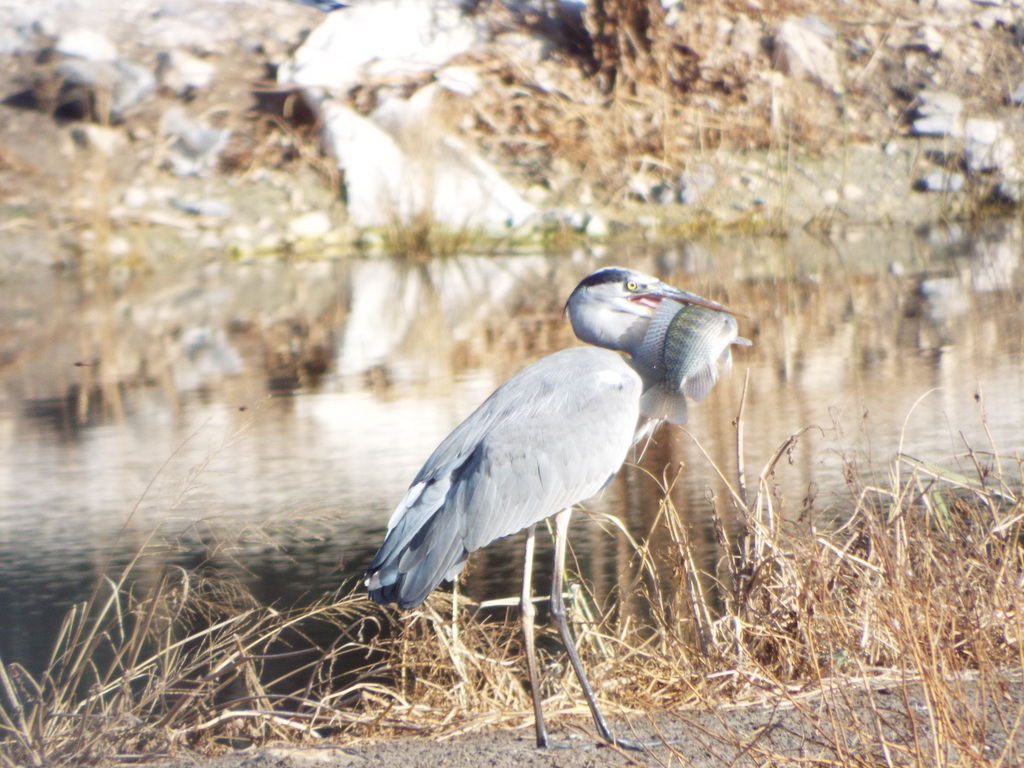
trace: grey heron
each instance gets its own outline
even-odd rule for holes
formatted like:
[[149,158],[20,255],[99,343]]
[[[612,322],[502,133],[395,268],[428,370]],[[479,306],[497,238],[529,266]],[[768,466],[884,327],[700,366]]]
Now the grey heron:
[[526,541],[520,608],[539,748],[549,746],[543,715],[533,633],[535,611],[532,600],[531,577],[536,524],[554,515],[555,549],[550,612],[586,698],[600,737],[610,743],[637,749],[639,743],[615,738],[602,714],[579,657],[566,620],[562,584],[569,522],[573,505],[592,497],[612,480],[633,445],[639,418],[643,378],[617,351],[635,355],[643,343],[653,313],[665,299],[725,311],[724,307],[633,270],[610,266],[586,277],[571,293],[565,308],[578,339],[598,347],[577,347],[553,353],[524,368],[500,386],[436,448],[417,475],[389,521],[384,542],[366,572],[365,581],[371,600],[407,609],[419,605],[443,581],[456,579],[471,552],[525,529]]

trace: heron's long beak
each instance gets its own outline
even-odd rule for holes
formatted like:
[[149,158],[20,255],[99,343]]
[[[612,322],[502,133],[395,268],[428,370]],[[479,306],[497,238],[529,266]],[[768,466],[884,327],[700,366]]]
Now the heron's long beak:
[[644,294],[631,297],[630,300],[642,303],[646,306],[653,308],[657,307],[663,299],[671,299],[680,303],[701,306],[717,311],[724,312],[731,315],[739,314],[718,303],[687,291],[676,288],[666,283],[660,283],[651,290]]

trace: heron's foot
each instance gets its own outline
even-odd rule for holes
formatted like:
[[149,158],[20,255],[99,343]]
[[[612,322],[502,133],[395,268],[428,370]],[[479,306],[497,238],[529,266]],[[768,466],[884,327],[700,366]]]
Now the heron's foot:
[[[682,739],[656,740],[645,741],[613,737],[611,738],[602,738],[597,741],[597,746],[611,746],[630,751],[646,751],[655,748],[682,743]],[[537,744],[537,749],[571,749],[583,746],[578,742],[552,742],[545,732],[543,739],[538,735]]]
[[663,739],[645,741],[618,738],[614,738],[607,741],[608,744],[625,750],[634,751],[646,751],[654,748],[681,743],[682,739],[665,740]]

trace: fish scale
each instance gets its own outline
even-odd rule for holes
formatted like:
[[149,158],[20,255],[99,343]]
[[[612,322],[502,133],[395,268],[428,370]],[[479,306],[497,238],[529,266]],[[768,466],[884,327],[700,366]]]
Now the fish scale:
[[644,379],[645,391],[641,403],[643,416],[684,425],[687,417],[686,396],[698,401],[706,398],[717,381],[720,363],[725,372],[731,368],[731,344],[750,345],[751,341],[738,336],[738,325],[734,317],[727,313],[696,304],[682,303],[667,299],[662,301],[652,317],[642,345],[635,359],[637,367]]

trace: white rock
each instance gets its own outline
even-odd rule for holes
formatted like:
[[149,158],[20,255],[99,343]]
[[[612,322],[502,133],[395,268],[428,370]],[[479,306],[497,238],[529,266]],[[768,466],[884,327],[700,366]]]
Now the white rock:
[[858,201],[864,198],[865,194],[864,190],[860,187],[854,184],[848,183],[843,186],[841,190],[843,199],[851,201]]
[[415,208],[403,190],[403,175],[407,163],[403,153],[391,136],[368,120],[349,108],[332,102],[324,104],[323,114],[325,144],[344,172],[347,191],[347,209],[350,221],[358,227],[380,226],[392,220],[410,218]]
[[944,15],[958,15],[970,11],[972,6],[970,0],[934,0],[933,6],[935,10]]
[[162,51],[158,56],[158,76],[162,86],[169,89],[179,96],[183,96],[192,91],[204,89],[209,86],[216,72],[216,67],[212,64],[194,56],[183,50]]
[[916,110],[919,115],[928,115],[943,114],[958,117],[962,111],[963,107],[962,99],[951,92],[925,90],[918,93],[918,99],[919,103]]
[[320,239],[332,230],[331,219],[324,213],[320,211],[312,211],[293,218],[288,225],[289,232],[297,239]]
[[945,41],[941,34],[933,27],[929,26],[925,26],[918,29],[916,33],[904,47],[923,51],[931,56],[941,56]]
[[974,173],[978,173],[998,170],[1012,166],[1016,155],[1015,141],[1005,133],[1004,126],[1001,122],[989,119],[973,118],[965,122],[963,152],[968,170]]
[[531,71],[542,63],[550,54],[552,47],[551,41],[538,35],[530,35],[517,31],[499,34],[489,48],[496,54],[503,57],[527,70]]
[[347,90],[368,76],[402,78],[436,70],[458,55],[487,40],[484,28],[463,14],[458,4],[450,0],[367,0],[341,12],[327,15],[323,23],[309,35],[306,41],[278,71],[278,81],[302,86]]
[[973,16],[972,21],[973,25],[984,31],[989,31],[998,26],[1002,26],[1009,28],[1015,21],[1015,13],[1013,9],[1009,8],[987,8],[979,14]]
[[119,121],[124,118],[125,114],[148,97],[155,90],[155,77],[146,67],[129,61],[95,61],[82,58],[68,58],[60,62],[54,71],[61,88],[61,107],[74,102],[84,101],[81,89],[85,89],[91,97],[91,103],[83,103],[79,109],[84,113],[106,110],[106,114],[93,114],[95,118]]
[[11,56],[30,51],[32,48],[29,37],[21,30],[8,26],[0,26],[0,56]]
[[734,52],[752,59],[760,52],[761,30],[747,16],[740,14],[733,26],[729,36],[729,45]]
[[954,94],[942,91],[923,91],[918,94],[918,103],[916,110],[917,118],[913,121],[910,132],[914,135],[948,137],[955,137],[960,135],[962,130],[961,121],[961,115],[963,108],[962,100]]
[[124,146],[125,140],[123,134],[119,131],[111,128],[90,123],[75,124],[71,131],[72,140],[80,147],[98,152],[106,157],[112,157],[117,150]]
[[441,95],[441,86],[434,81],[420,88],[407,98],[394,97],[382,99],[379,105],[370,115],[370,120],[378,127],[384,130],[400,141],[423,137],[425,128],[430,125],[434,111],[438,106],[438,102]]
[[914,120],[911,127],[911,134],[919,136],[955,137],[960,135],[961,129],[959,120],[946,115],[933,115],[919,118]]
[[231,205],[226,201],[217,199],[205,198],[186,198],[172,197],[169,202],[174,208],[193,215],[207,217],[226,218],[232,215]]
[[116,259],[126,258],[132,251],[132,247],[128,240],[122,236],[112,236],[108,244],[108,251],[110,255]]
[[915,184],[915,190],[926,192],[957,192],[964,188],[965,181],[964,176],[959,173],[952,173],[938,169],[932,171]]
[[76,28],[63,33],[55,43],[53,50],[57,53],[96,62],[115,62],[118,58],[118,52],[113,43],[103,35],[90,29]]
[[130,187],[123,192],[122,203],[125,207],[132,209],[140,209],[149,204],[150,200],[149,192],[144,187]]
[[450,92],[466,97],[473,96],[480,91],[482,84],[479,74],[475,69],[463,66],[451,66],[441,68],[435,72],[435,78],[439,86]]
[[780,24],[774,37],[773,66],[776,70],[795,78],[800,77],[811,80],[834,91],[839,91],[841,83],[836,55],[831,46],[834,32],[831,37],[827,34],[828,27],[816,17],[807,17],[802,19],[789,19]]
[[427,140],[407,152],[396,137],[347,107],[328,101],[323,108],[325,143],[344,172],[350,221],[358,227],[376,227],[398,222],[409,223],[417,216],[429,215],[437,222],[451,227],[499,230],[520,225],[536,213],[536,209],[528,203],[488,164],[455,138],[442,136],[431,140],[428,133],[420,137]]
[[609,233],[609,228],[605,221],[599,215],[591,215],[586,224],[583,231],[588,237],[593,237],[598,238],[607,237]]
[[681,174],[678,181],[678,202],[687,205],[696,205],[700,203],[705,195],[715,186],[717,180],[710,166],[702,162],[693,170],[685,171]]
[[230,129],[220,129],[208,127],[205,123],[191,117],[180,107],[174,106],[164,114],[161,123],[161,133],[165,136],[175,136],[176,140],[169,149],[167,158],[173,174],[177,176],[203,175],[216,168],[220,155],[226,147],[231,134]]

